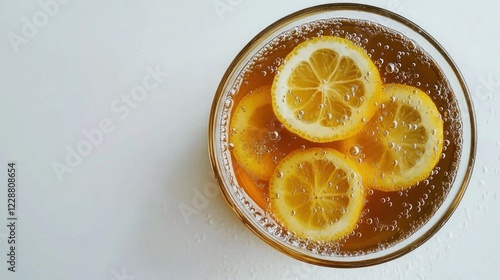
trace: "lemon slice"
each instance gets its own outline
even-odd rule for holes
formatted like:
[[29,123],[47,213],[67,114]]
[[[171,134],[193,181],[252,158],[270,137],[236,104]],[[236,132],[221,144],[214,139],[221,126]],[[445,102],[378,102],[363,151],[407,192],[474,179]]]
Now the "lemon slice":
[[272,108],[270,91],[271,85],[266,86],[262,86],[246,94],[237,104],[232,117],[230,125],[230,142],[234,145],[233,153],[237,161],[246,171],[260,179],[268,181],[275,167],[282,158],[293,150],[298,149],[301,145],[305,145],[306,141],[286,130],[278,120],[275,115]]
[[334,149],[322,148],[312,148],[292,152],[278,164],[270,181],[269,190],[270,208],[277,219],[290,231],[294,232],[297,236],[317,241],[332,241],[337,240],[352,232],[358,221],[363,207],[365,194],[361,182],[361,178],[356,170],[356,165],[344,155]]
[[340,150],[360,162],[364,183],[371,184],[373,188],[386,191],[404,190],[427,178],[432,170],[438,162],[441,156],[443,145],[443,121],[435,104],[429,96],[419,89],[411,86],[396,84],[384,85],[385,98],[375,115],[364,127],[362,132],[344,141],[340,141]]
[[234,172],[240,186],[245,192],[261,209],[267,209],[268,186],[268,182],[257,179],[255,176],[252,176],[244,170],[235,162],[234,166]]
[[277,116],[287,129],[313,142],[326,142],[346,138],[355,134],[361,129],[364,121],[370,119],[376,110],[376,102],[380,99],[381,81],[378,70],[363,48],[356,46],[351,40],[329,36],[325,36],[306,41],[298,45],[292,52],[288,54],[274,79],[272,90],[272,105]]

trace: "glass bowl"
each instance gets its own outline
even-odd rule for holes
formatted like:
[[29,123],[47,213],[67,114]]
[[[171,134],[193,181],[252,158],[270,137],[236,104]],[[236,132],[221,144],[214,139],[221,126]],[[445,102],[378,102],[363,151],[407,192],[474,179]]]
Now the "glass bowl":
[[[454,62],[439,43],[419,26],[398,14],[373,6],[357,4],[325,4],[304,9],[284,17],[275,22],[255,36],[236,56],[223,76],[214,98],[209,121],[209,152],[215,177],[227,202],[244,224],[261,239],[276,249],[299,260],[313,264],[331,267],[359,267],[379,264],[399,257],[412,251],[433,236],[446,222],[457,207],[465,192],[472,173],[476,151],[476,122],[470,93],[462,76]],[[439,189],[441,194],[433,201],[420,200],[414,205],[405,205],[397,217],[409,218],[417,210],[432,204],[432,212],[412,226],[410,231],[379,240],[369,246],[360,249],[353,245],[351,249],[332,249],[335,243],[321,244],[311,243],[296,237],[274,219],[273,215],[258,205],[243,189],[236,178],[233,166],[234,160],[231,155],[231,145],[228,131],[232,112],[238,99],[238,92],[244,82],[244,77],[259,59],[281,46],[282,37],[293,38],[298,34],[313,36],[333,35],[349,38],[365,48],[386,79],[391,77],[397,79],[421,88],[432,96],[438,105],[445,124],[445,147],[448,151],[431,175],[440,173],[440,176],[432,176],[423,183],[428,193],[422,193],[424,199],[432,195],[433,189]],[[384,48],[390,48],[377,41],[377,34],[381,30],[389,34],[392,41],[404,41],[404,47],[410,50],[419,49],[428,59],[423,75],[427,75],[430,68],[437,82],[433,84],[423,84],[410,77],[403,76],[404,70],[398,74],[393,71],[386,70],[389,62],[376,57],[384,53]],[[390,230],[391,226],[362,216],[358,223],[373,224],[373,229],[382,232]],[[404,50],[395,54],[403,69],[405,62],[398,56],[405,55]],[[344,29],[353,21],[359,29]],[[268,69],[263,75],[273,75],[273,69]],[[387,198],[376,198],[385,203]],[[399,197],[406,194],[399,192]]]

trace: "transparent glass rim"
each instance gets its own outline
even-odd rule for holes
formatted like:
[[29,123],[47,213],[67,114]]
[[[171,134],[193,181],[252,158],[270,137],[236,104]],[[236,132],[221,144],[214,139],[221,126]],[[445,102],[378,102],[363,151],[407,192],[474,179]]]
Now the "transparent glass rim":
[[[476,118],[470,92],[462,75],[455,63],[441,45],[428,33],[413,22],[398,14],[379,7],[361,4],[349,3],[333,3],[309,7],[290,14],[274,22],[255,36],[235,57],[223,76],[215,94],[209,118],[208,150],[214,175],[226,201],[242,222],[261,239],[276,249],[292,257],[305,262],[317,265],[342,268],[363,267],[379,264],[398,258],[414,250],[431,238],[449,219],[457,208],[465,193],[473,171],[477,147],[477,131]],[[419,235],[409,242],[391,251],[384,250],[374,254],[369,254],[362,258],[350,258],[326,259],[319,255],[308,254],[289,245],[279,242],[261,228],[235,201],[234,195],[227,184],[222,173],[222,160],[220,156],[220,138],[218,127],[220,121],[218,114],[221,110],[223,98],[232,84],[227,82],[233,80],[238,73],[238,66],[245,63],[245,58],[255,49],[273,38],[272,34],[292,23],[305,18],[325,13],[330,13],[339,11],[362,12],[388,19],[400,24],[419,35],[439,53],[451,69],[454,76],[462,91],[466,108],[461,108],[462,115],[466,114],[469,118],[468,128],[470,135],[470,139],[463,139],[470,144],[462,146],[462,154],[466,151],[466,158],[461,156],[457,176],[451,188],[458,189],[445,209],[441,209],[446,206],[444,201],[440,207],[440,215],[437,211],[430,220],[426,222],[427,226],[424,230],[423,234]],[[412,235],[416,235],[423,229],[419,229]]]

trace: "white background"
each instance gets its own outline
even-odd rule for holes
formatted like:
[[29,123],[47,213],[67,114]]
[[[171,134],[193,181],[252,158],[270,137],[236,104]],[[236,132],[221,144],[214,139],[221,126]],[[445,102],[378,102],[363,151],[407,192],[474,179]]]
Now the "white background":
[[[279,18],[297,10],[325,2],[319,1],[210,0],[174,1],[144,0],[62,1],[47,14],[40,4],[56,0],[26,1],[0,0],[0,279],[101,280],[214,279],[494,279],[500,263],[499,221],[500,213],[498,182],[500,171],[500,99],[499,17],[497,1],[412,1],[394,0],[365,2],[397,12],[415,22],[432,35],[444,46],[464,74],[475,103],[479,130],[477,162],[469,188],[460,206],[444,228],[429,241],[411,253],[391,262],[362,269],[332,269],[303,264],[275,250],[256,237],[240,222],[214,187],[207,150],[207,128],[209,112],[216,88],[226,68],[237,53],[255,34]],[[16,273],[9,272],[7,261],[9,231],[7,227],[7,163],[13,160],[18,164],[17,202]],[[73,166],[55,173],[54,166],[66,165],[68,150],[86,149],[84,132],[96,131],[102,121],[110,127],[80,160],[69,157]],[[129,106],[123,100],[151,74],[149,68],[161,72],[142,101]]]

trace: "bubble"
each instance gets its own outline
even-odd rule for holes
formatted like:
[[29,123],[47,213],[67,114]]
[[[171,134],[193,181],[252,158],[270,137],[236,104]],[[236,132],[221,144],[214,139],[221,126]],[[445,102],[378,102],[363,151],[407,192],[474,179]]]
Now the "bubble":
[[279,132],[277,131],[272,131],[268,133],[269,138],[272,142],[273,141],[279,140],[280,136]]
[[232,96],[236,95],[237,94],[237,90],[234,88],[233,88],[229,91],[229,95]]
[[360,148],[358,146],[355,146],[351,147],[349,151],[352,156],[356,156],[360,154]]
[[397,72],[398,69],[397,68],[395,64],[393,63],[388,63],[385,68],[385,71],[388,73],[393,73]]
[[273,163],[275,163],[275,165],[278,161],[278,157],[277,156],[273,156],[272,159]]
[[227,99],[226,101],[225,99],[224,106],[224,107],[229,109],[230,108],[232,107],[233,103],[234,103],[232,99]]
[[407,126],[408,130],[416,130],[418,127],[418,125],[416,124],[408,124]]
[[391,122],[390,127],[394,129],[398,127],[398,122],[395,120]]

